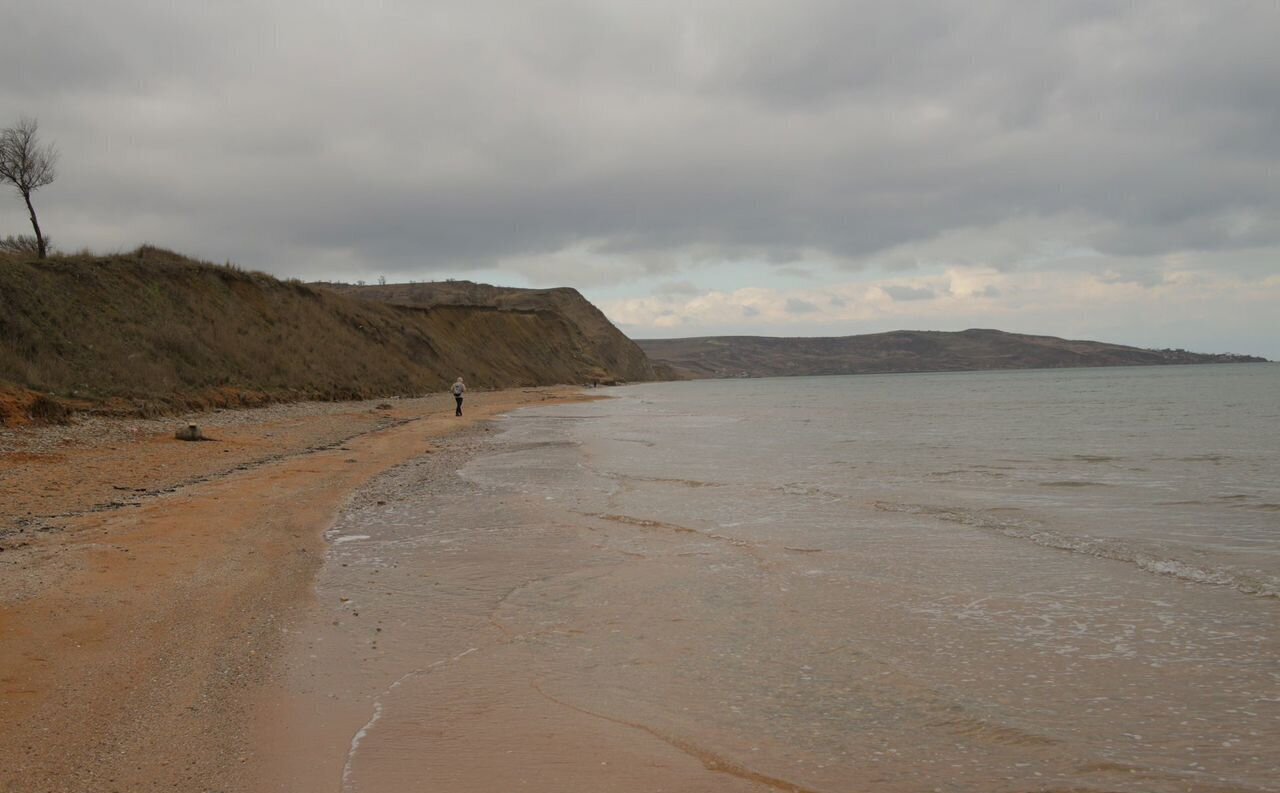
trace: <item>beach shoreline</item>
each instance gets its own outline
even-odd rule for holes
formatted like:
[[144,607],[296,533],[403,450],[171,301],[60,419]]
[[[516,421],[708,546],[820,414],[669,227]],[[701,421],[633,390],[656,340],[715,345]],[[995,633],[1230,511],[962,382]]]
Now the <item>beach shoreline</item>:
[[[348,403],[308,403],[153,420],[91,419],[71,427],[32,428],[0,434],[0,690],[0,790],[256,790],[255,754],[249,734],[259,702],[271,697],[275,661],[288,627],[312,599],[312,583],[325,558],[324,532],[353,493],[385,471],[431,451],[433,440],[523,406],[593,398],[575,386],[470,393],[464,418],[455,418],[448,395]],[[190,444],[173,438],[174,429],[190,422],[199,423],[212,441]]]
[[[521,603],[548,587],[560,593],[602,576],[620,575],[632,585],[653,587],[689,568],[670,561],[635,569],[636,557],[617,549],[634,539],[635,525],[591,518],[548,521],[543,505],[557,500],[535,468],[519,467],[520,493],[490,489],[472,478],[477,466],[501,465],[522,449],[548,446],[576,456],[576,446],[562,441],[511,440],[511,432],[546,419],[546,412],[522,410],[448,436],[432,454],[416,457],[375,477],[355,492],[327,532],[328,550],[314,581],[315,598],[291,619],[274,677],[259,702],[247,770],[262,791],[482,791],[523,789],[589,793],[600,790],[741,793],[779,790],[807,793],[804,785],[770,776],[715,750],[715,738],[695,728],[696,739],[647,724],[635,714],[612,714],[591,696],[609,687],[563,690],[562,678],[575,675],[576,657],[543,657],[535,648],[580,634],[571,625],[531,622]],[[647,625],[660,646],[672,641],[665,622]],[[581,416],[559,411],[553,414],[571,421]]]
[[[1187,399],[1205,374],[1122,373],[1111,410],[1089,418],[1098,375],[1073,372],[1045,380],[998,375],[921,378],[907,388],[892,378],[815,381],[800,398],[782,381],[650,385],[624,390],[607,402],[515,411],[484,432],[460,436],[366,484],[335,521],[307,619],[294,622],[257,743],[263,789],[275,791],[715,791],[956,790],[1261,791],[1273,788],[1274,702],[1262,694],[1274,679],[1275,603],[1240,590],[1158,573],[1121,557],[1092,554],[1104,539],[1159,549],[1164,558],[1181,558],[1161,526],[1230,528],[1199,546],[1206,563],[1230,566],[1236,558],[1215,540],[1249,539],[1267,526],[1276,480],[1239,476],[1260,469],[1201,452],[1232,441],[1212,400]],[[1190,381],[1177,399],[1193,428],[1176,446],[1150,432],[1119,437],[1102,419],[1127,424],[1167,376]],[[1265,464],[1273,445],[1241,443],[1235,456]],[[1043,545],[1044,536],[1089,539],[1080,551]],[[1172,483],[1199,505],[1165,503]],[[977,389],[993,401],[957,398]]]

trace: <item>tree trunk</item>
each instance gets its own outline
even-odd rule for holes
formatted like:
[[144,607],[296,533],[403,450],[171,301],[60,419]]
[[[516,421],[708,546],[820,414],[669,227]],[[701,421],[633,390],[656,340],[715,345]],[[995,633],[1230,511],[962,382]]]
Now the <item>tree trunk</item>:
[[45,240],[40,229],[35,211],[31,201],[29,192],[24,191],[23,196],[30,214],[30,219],[33,226],[38,248],[38,258],[42,259],[46,258],[47,253]]

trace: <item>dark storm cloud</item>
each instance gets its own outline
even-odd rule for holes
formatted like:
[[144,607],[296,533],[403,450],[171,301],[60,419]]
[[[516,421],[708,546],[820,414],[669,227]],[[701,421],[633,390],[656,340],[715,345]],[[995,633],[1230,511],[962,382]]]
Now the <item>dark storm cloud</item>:
[[[70,246],[160,243],[294,275],[337,266],[367,272],[410,273],[545,256],[584,242],[636,272],[652,272],[653,258],[699,246],[701,258],[750,257],[784,266],[812,253],[854,267],[879,251],[1021,216],[1085,218],[1068,243],[1119,256],[1268,247],[1280,243],[1280,92],[1275,91],[1277,10],[1274,4],[1197,2],[876,3],[729,1],[691,3],[582,2],[163,4],[141,2],[28,4],[3,14],[11,31],[1,52],[0,123],[30,113],[63,151],[62,178],[39,197],[54,236]],[[0,206],[0,233],[19,231],[25,218],[16,204]]]

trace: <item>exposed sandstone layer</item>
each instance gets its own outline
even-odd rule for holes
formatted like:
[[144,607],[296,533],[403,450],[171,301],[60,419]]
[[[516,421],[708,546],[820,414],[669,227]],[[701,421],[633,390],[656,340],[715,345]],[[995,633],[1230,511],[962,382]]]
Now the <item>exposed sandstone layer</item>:
[[655,371],[640,346],[622,334],[602,313],[573,288],[527,289],[494,286],[466,281],[355,286],[335,284],[323,285],[345,295],[403,306],[435,309],[512,311],[558,317],[574,327],[575,349],[564,351],[574,356],[584,356],[598,362],[600,372],[592,379],[642,381],[655,379]]

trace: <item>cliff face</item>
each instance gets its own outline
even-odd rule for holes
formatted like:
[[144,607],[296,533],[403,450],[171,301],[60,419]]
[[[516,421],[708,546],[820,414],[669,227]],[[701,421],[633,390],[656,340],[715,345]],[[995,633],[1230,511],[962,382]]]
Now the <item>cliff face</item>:
[[416,394],[443,389],[459,374],[477,388],[653,378],[643,355],[573,290],[548,290],[550,299],[508,297],[488,303],[400,305],[370,300],[234,268],[194,262],[166,251],[144,247],[131,254],[106,257],[69,257],[39,261],[0,261],[0,389],[15,395],[50,394],[94,408],[127,410],[309,398],[334,399]]
[[960,332],[904,331],[843,337],[796,338],[752,337],[716,337],[638,340],[639,344],[658,367],[668,366],[680,378],[749,377],[1043,368],[1242,362],[1264,361],[1254,356],[1197,354],[1179,350],[1153,350],[1096,342],[1007,333],[997,330],[973,329]]
[[434,309],[449,307],[460,309],[495,309],[508,312],[529,312],[542,315],[554,314],[570,324],[575,331],[576,345],[571,353],[599,366],[599,380],[652,381],[656,376],[652,365],[642,349],[622,333],[592,304],[573,288],[531,289],[500,287],[466,281],[447,281],[424,283],[355,286],[339,284],[322,284],[327,288],[348,296],[403,306]]

